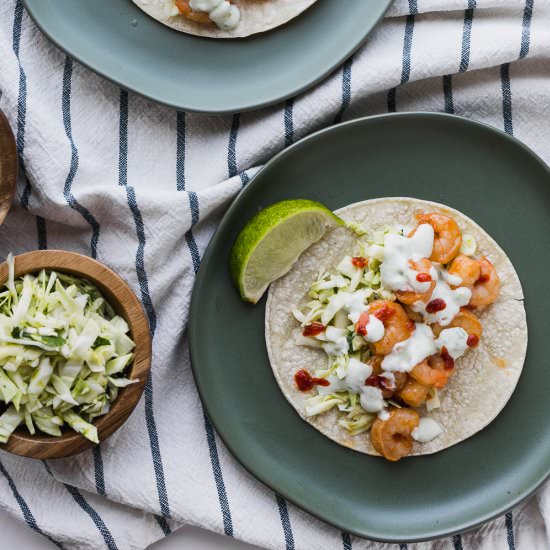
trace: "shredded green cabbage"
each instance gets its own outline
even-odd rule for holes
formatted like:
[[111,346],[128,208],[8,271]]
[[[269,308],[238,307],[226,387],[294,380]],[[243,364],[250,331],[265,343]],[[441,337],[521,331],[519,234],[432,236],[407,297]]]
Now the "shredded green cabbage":
[[15,280],[13,256],[8,255],[9,276],[6,285],[0,292],[0,406],[5,405],[0,418],[0,443],[6,443],[15,429],[23,424],[32,435],[37,430],[55,437],[60,435],[65,424],[92,441],[98,443],[97,429],[92,423],[93,419],[108,412],[120,389],[139,381],[123,375],[134,359],[133,351],[135,344],[128,335],[129,328],[125,320],[117,316],[96,287],[87,281],[62,273],[42,270],[38,275],[26,275]]
[[[302,327],[314,322],[320,322],[326,327],[325,331],[313,337],[303,336],[302,331],[297,329],[294,336],[296,344],[311,347],[321,348],[328,354],[328,367],[314,373],[316,377],[327,378],[332,375],[341,380],[345,378],[351,356],[362,361],[367,361],[371,355],[368,344],[364,338],[356,334],[355,327],[346,308],[350,298],[359,305],[364,304],[366,309],[368,303],[375,300],[395,300],[395,295],[382,287],[380,269],[384,256],[384,237],[389,233],[399,233],[401,229],[388,226],[369,233],[355,223],[348,226],[359,235],[352,255],[344,256],[334,270],[320,272],[308,291],[309,302],[301,309],[293,309],[292,314]],[[364,410],[360,404],[359,395],[342,389],[329,393],[319,385],[315,395],[306,399],[304,403],[306,416],[310,417],[325,413],[333,409],[338,409],[338,424],[352,435],[367,431],[377,416]],[[352,259],[359,256],[366,259],[365,267],[356,264]]]

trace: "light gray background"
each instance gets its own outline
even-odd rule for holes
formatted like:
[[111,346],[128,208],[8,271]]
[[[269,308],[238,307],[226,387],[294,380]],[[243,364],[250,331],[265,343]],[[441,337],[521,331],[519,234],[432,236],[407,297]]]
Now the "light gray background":
[[[200,529],[192,527],[183,527],[168,537],[150,547],[150,550],[218,550],[259,550],[258,547],[246,544]],[[44,538],[27,527],[21,522],[15,520],[0,510],[1,548],[22,548],[30,550],[52,550],[57,548]]]

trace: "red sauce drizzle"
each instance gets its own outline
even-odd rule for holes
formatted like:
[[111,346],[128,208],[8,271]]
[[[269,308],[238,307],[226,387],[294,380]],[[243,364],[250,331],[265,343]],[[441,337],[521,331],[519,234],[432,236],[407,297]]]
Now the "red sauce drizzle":
[[351,260],[352,264],[356,267],[361,269],[366,267],[368,264],[368,259],[363,257],[353,257]]
[[482,274],[477,280],[476,282],[479,283],[485,283],[489,281],[490,277],[490,276],[486,274]]
[[369,320],[369,313],[367,312],[362,312],[355,326],[355,329],[356,333],[362,336],[366,336],[367,335],[367,331],[366,326],[368,324]]
[[477,346],[479,342],[479,338],[478,336],[474,334],[470,334],[467,339],[467,345],[472,348]]
[[444,366],[445,370],[453,370],[454,368],[454,360],[450,354],[449,355],[448,351],[444,345],[441,350],[441,351],[440,355],[444,362]]
[[303,333],[302,331],[303,336],[315,336],[320,334],[326,330],[326,328],[322,323],[314,322],[313,322],[303,327]]
[[426,306],[426,311],[431,314],[434,313],[444,310],[446,308],[446,304],[444,300],[440,298],[438,298],[431,300]]
[[376,387],[382,390],[392,390],[393,388],[391,381],[384,377],[380,375],[372,375],[365,380],[365,385]]
[[416,279],[417,281],[422,283],[427,282],[431,282],[432,280],[432,278],[430,274],[426,273],[418,273],[416,277]]
[[306,369],[301,369],[295,373],[294,378],[296,384],[299,390],[304,392],[312,389],[316,385],[325,386],[329,386],[330,382],[324,378],[320,378],[312,377],[310,373]]
[[394,310],[389,307],[390,306],[384,305],[374,313],[375,317],[376,317],[381,321],[384,323],[386,321],[394,314]]

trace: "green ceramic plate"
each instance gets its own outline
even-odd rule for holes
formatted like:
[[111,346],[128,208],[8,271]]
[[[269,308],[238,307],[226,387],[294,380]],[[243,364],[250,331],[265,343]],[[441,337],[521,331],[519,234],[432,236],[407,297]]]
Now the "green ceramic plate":
[[[344,530],[368,538],[393,541],[414,541],[463,531],[503,513],[531,493],[547,476],[550,469],[550,438],[548,434],[550,371],[548,364],[548,317],[550,294],[546,291],[550,262],[550,173],[541,160],[519,142],[492,128],[460,118],[439,114],[416,113],[378,116],[349,122],[314,134],[281,153],[266,165],[231,206],[206,252],[196,283],[191,310],[190,342],[195,379],[209,415],[227,446],[252,474],[302,508]],[[524,287],[529,330],[529,346],[525,368],[513,397],[495,421],[474,437],[435,455],[406,459],[396,464],[354,452],[336,444],[302,421],[280,392],[269,365],[264,340],[265,298],[256,306],[241,302],[229,277],[228,258],[233,241],[245,223],[258,209],[285,198],[313,198],[335,209],[357,201],[384,196],[409,196],[445,203],[478,221],[502,246],[514,264]]]
[[363,41],[390,5],[392,0],[320,0],[293,21],[270,32],[239,40],[216,40],[191,36],[169,29],[149,17],[128,0],[23,0],[29,13],[49,38],[73,57],[100,74],[128,89],[162,103],[189,111],[218,113],[242,111],[266,106],[295,95],[321,80],[349,56]]

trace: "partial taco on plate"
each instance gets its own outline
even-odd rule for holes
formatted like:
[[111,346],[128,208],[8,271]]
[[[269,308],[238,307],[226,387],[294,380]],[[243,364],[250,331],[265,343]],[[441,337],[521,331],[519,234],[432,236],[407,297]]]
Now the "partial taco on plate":
[[234,38],[243,37],[270,30],[286,23],[297,16],[312,5],[317,0],[132,0],[135,4],[149,15],[167,26],[179,31],[195,35],[216,38]]
[[265,331],[270,363],[281,390],[301,417],[321,432],[343,446],[395,461],[407,456],[434,453],[465,440],[489,424],[508,402],[519,380],[527,349],[527,326],[521,285],[514,267],[504,251],[476,222],[458,211],[437,203],[410,198],[381,198],[353,204],[334,212],[348,224],[333,228],[299,258],[290,271],[271,285],[266,308]]

